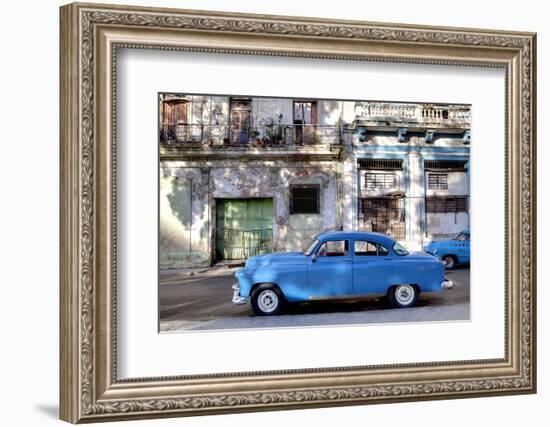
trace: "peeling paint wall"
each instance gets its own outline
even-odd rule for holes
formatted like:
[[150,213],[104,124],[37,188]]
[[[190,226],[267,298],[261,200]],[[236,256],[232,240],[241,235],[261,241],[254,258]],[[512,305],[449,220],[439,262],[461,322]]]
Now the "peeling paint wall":
[[[222,198],[273,198],[273,242],[275,251],[301,251],[306,241],[310,240],[312,236],[322,231],[339,228],[340,223],[337,217],[337,193],[336,164],[332,167],[314,167],[300,166],[294,167],[290,165],[286,167],[231,167],[211,168],[211,190],[213,199]],[[320,184],[320,200],[321,208],[319,214],[289,214],[289,208],[290,192],[289,188],[291,184],[312,184]]]
[[[236,199],[273,198],[273,251],[301,251],[313,236],[323,231],[340,229],[341,225],[338,206],[338,162],[325,162],[319,165],[288,161],[247,163],[227,160],[213,163],[206,167],[190,167],[189,163],[180,161],[161,161],[160,194],[160,269],[183,268],[211,265],[215,232],[216,199]],[[320,214],[290,214],[289,208],[290,198],[290,189],[291,184],[318,184],[320,188]]]

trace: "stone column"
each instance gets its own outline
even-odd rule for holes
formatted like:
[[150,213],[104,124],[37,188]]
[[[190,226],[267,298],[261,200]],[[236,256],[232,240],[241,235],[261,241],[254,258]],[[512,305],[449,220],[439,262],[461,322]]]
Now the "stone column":
[[357,168],[355,159],[350,148],[346,147],[345,146],[343,155],[342,176],[342,224],[344,230],[352,230],[357,228],[356,220],[357,214],[357,191],[356,187],[357,183],[356,176],[356,172]]
[[407,234],[408,246],[413,250],[422,250],[422,225],[424,221],[423,215],[423,211],[425,192],[422,162],[422,158],[419,152],[411,151],[408,157],[408,174],[407,213],[406,217],[407,221]]

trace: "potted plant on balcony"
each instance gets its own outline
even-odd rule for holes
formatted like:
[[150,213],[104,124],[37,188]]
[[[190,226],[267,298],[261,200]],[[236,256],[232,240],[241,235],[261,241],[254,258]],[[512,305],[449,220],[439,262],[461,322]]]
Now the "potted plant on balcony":
[[252,129],[249,133],[250,138],[254,140],[256,145],[262,145],[262,141],[260,137],[259,139],[260,132],[256,129]]

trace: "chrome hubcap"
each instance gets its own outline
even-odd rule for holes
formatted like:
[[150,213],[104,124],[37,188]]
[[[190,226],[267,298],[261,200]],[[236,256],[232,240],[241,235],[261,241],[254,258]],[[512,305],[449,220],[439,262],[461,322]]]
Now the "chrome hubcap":
[[395,297],[398,302],[403,305],[407,305],[413,301],[415,295],[415,291],[413,287],[409,285],[400,285],[396,288],[395,293]]
[[278,304],[278,297],[276,293],[272,290],[265,290],[260,293],[258,300],[258,306],[262,312],[268,313],[273,312],[277,308]]
[[451,257],[445,257],[445,263],[446,267],[452,267],[454,264],[454,259]]

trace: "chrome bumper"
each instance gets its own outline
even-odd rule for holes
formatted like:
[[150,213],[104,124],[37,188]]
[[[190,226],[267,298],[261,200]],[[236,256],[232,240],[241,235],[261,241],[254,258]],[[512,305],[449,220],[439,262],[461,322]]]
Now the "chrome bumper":
[[448,290],[453,288],[454,287],[454,283],[451,280],[445,279],[446,280],[442,281],[440,285],[443,290]]
[[246,304],[248,300],[249,299],[241,296],[240,295],[240,287],[238,283],[236,283],[232,285],[233,293],[232,303],[239,305]]

